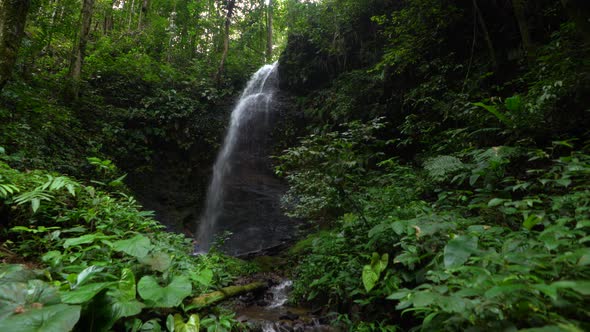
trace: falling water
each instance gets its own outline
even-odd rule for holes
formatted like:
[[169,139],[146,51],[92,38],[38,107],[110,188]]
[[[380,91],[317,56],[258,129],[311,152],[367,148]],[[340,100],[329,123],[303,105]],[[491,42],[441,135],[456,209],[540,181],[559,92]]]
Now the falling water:
[[[251,120],[257,120],[254,116],[260,112],[268,113],[277,82],[277,63],[266,65],[259,69],[251,78],[231,114],[231,123],[214,165],[212,179],[208,189],[205,208],[200,221],[198,232],[198,244],[202,250],[209,250],[215,235],[218,220],[223,211],[225,181],[232,171],[232,161],[236,147],[242,138],[241,135],[244,128]],[[264,119],[268,119],[267,114]]]

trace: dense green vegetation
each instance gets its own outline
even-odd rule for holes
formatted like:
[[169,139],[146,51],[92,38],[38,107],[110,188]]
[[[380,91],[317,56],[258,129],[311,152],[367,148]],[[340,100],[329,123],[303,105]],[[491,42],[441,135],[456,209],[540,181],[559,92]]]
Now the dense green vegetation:
[[[588,219],[589,169],[588,104],[590,58],[585,27],[569,11],[576,4],[556,1],[512,2],[410,0],[406,1],[326,1],[311,9],[294,32],[281,59],[283,84],[298,94],[300,108],[309,120],[309,134],[279,158],[278,174],[284,175],[292,187],[284,200],[292,215],[311,221],[319,229],[290,250],[298,262],[293,300],[329,307],[351,331],[446,330],[463,331],[582,331],[587,330],[589,279]],[[588,18],[587,6],[575,9]],[[524,7],[526,20],[522,22],[519,12]]]
[[302,137],[275,158],[276,173],[290,185],[283,199],[286,213],[303,221],[302,240],[292,245],[284,259],[293,263],[294,287],[291,302],[316,307],[337,326],[350,331],[588,331],[590,288],[590,132],[590,5],[583,0],[495,1],[473,0],[344,0],[222,1],[0,0],[0,315],[1,331],[199,331],[246,330],[227,309],[190,307],[190,298],[230,285],[260,268],[217,252],[192,257],[193,243],[184,234],[170,233],[156,219],[166,220],[168,228],[180,231],[194,219],[195,210],[173,216],[144,211],[134,196],[149,205],[154,199],[183,201],[177,205],[202,204],[211,164],[221,142],[228,111],[248,76],[264,63],[280,59],[281,101],[292,113],[280,147],[295,141],[294,132]]

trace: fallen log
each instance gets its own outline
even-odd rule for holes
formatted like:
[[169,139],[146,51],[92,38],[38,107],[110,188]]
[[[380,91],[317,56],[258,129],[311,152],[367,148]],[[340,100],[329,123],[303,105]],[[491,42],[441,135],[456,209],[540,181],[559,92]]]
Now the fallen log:
[[228,298],[232,297],[260,289],[266,288],[269,286],[263,282],[254,282],[249,284],[238,286],[229,286],[213,292],[209,293],[193,298],[190,305],[191,309],[200,309],[206,307],[224,300]]

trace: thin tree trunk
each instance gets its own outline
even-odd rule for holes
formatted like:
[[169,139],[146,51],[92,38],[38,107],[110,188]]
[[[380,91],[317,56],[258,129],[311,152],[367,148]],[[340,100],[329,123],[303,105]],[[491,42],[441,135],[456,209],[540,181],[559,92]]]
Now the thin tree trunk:
[[149,0],[143,0],[141,10],[139,15],[138,24],[138,29],[140,29],[145,25],[143,24],[147,15],[149,6]]
[[233,14],[235,6],[235,0],[229,0],[227,4],[227,12],[225,20],[224,29],[224,36],[223,51],[222,56],[215,79],[218,84],[221,82],[221,77],[227,57],[229,48],[230,31],[231,21]]
[[113,14],[114,9],[113,9],[117,1],[118,0],[112,0],[112,2],[110,6],[106,9],[105,14],[103,26],[103,33],[104,35],[108,35],[112,30],[114,25],[114,21]]
[[526,9],[527,0],[512,0],[513,8],[516,17],[520,32],[524,50],[527,58],[530,63],[534,59],[535,53],[535,47],[532,40],[527,20]]
[[477,0],[473,0],[473,6],[478,18],[478,21],[484,35],[484,37],[488,50],[492,64],[493,68],[497,68],[497,60],[494,47],[485,22],[482,14],[477,3]]
[[129,11],[128,24],[128,29],[130,32],[131,28],[131,25],[134,12],[135,0],[132,0]]
[[268,0],[267,17],[267,29],[266,58],[267,62],[270,62],[272,58],[273,44],[273,2],[272,0]]
[[70,65],[69,76],[69,86],[66,92],[66,99],[70,101],[75,100],[79,97],[80,80],[81,76],[83,62],[85,55],[86,48],[90,31],[94,0],[83,0],[80,22],[80,30],[78,34],[77,40],[74,44]]
[[27,15],[30,5],[30,0],[0,0],[0,92],[10,78],[17,59],[18,51],[23,36]]

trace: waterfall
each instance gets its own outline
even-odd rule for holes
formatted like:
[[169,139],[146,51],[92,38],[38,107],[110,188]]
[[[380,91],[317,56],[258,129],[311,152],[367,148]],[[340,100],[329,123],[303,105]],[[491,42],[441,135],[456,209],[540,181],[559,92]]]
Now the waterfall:
[[[227,178],[234,172],[236,150],[245,138],[244,132],[248,126],[264,126],[268,121],[268,115],[273,95],[277,85],[277,71],[278,63],[266,65],[259,69],[251,78],[231,114],[231,119],[229,127],[213,168],[213,175],[207,193],[205,208],[200,220],[197,242],[201,250],[207,250],[211,247],[217,228],[217,224],[223,212]],[[265,120],[259,120],[262,112]]]

